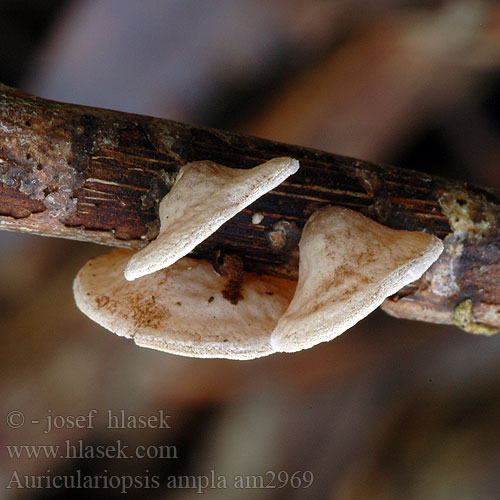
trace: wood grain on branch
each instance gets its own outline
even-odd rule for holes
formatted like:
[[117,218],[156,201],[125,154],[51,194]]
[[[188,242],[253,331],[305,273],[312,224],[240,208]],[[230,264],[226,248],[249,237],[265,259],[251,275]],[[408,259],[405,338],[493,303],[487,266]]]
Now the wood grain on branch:
[[[298,243],[303,225],[314,211],[328,204],[344,206],[361,212],[382,224],[398,229],[427,231],[443,239],[446,251],[423,277],[386,301],[383,308],[395,316],[458,325],[467,330],[487,333],[500,329],[500,238],[499,221],[500,193],[431,175],[367,162],[323,152],[218,130],[193,126],[151,117],[48,101],[0,84],[0,229],[82,240],[113,246],[139,248],[155,238],[158,232],[157,208],[160,200],[169,190],[181,165],[194,160],[210,160],[235,168],[249,168],[276,156],[290,156],[300,160],[300,171],[229,221],[192,253],[196,256],[212,258],[216,251],[239,255],[247,269],[296,279],[298,267]],[[257,212],[265,217],[254,225],[251,216]]]

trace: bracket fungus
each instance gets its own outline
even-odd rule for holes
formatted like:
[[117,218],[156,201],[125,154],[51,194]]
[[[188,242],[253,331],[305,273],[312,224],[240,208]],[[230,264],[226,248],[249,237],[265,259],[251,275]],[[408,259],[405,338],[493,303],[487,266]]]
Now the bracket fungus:
[[208,358],[251,359],[271,354],[270,335],[278,320],[290,302],[295,288],[294,281],[246,272],[241,289],[243,298],[235,306],[221,296],[225,283],[225,278],[216,274],[210,261],[201,259],[182,258],[168,268],[132,281],[126,281],[123,274],[127,262],[134,251],[119,249],[90,260],[80,271],[75,279],[73,287],[76,303],[81,310],[93,320],[118,335],[133,339],[137,345],[186,356]]
[[160,230],[158,237],[147,246],[132,257],[125,270],[126,280],[132,280],[167,267],[186,255],[220,227],[224,223],[261,196],[274,188],[299,169],[299,162],[291,158],[284,157],[273,159],[251,169],[234,169],[208,161],[198,161],[187,164],[182,167],[170,192],[162,199],[159,210]]
[[382,225],[357,212],[345,208],[329,206],[315,212],[309,219],[304,227],[299,245],[299,277],[295,294],[287,310],[280,319],[271,337],[271,344],[275,351],[293,352],[311,347],[321,342],[328,341],[342,333],[378,307],[384,299],[409,283],[419,278],[441,254],[444,244],[436,237],[427,233],[395,230]]
[[[242,263],[233,263],[234,272],[217,272],[209,260],[189,258],[185,255],[241,209],[278,184],[298,169],[298,162],[290,158],[278,158],[249,170],[235,170],[210,162],[194,162],[185,166],[169,194],[162,200],[160,208],[161,228],[158,238],[142,251],[117,250],[89,261],[80,271],[74,281],[73,289],[77,306],[93,320],[116,334],[133,339],[136,344],[180,355],[209,358],[251,359],[281,351],[294,352],[333,339],[378,307],[385,298],[421,276],[439,256],[444,246],[439,239],[427,233],[393,230],[347,208],[327,206],[314,213],[304,227],[299,245],[300,255],[298,284],[290,280],[243,271]],[[227,276],[237,283],[237,294],[227,295]],[[231,268],[231,262],[223,263],[219,266]]]

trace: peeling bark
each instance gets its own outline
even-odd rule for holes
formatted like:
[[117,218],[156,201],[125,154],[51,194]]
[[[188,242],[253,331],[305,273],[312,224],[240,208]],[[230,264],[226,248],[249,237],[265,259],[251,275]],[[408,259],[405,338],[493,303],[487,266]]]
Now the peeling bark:
[[488,334],[500,331],[500,235],[498,198],[470,189],[451,188],[441,193],[438,198],[444,213],[448,218],[452,231],[443,239],[444,251],[438,260],[420,280],[404,288],[384,302],[383,309],[398,318],[417,319],[439,323],[454,324],[469,332]]

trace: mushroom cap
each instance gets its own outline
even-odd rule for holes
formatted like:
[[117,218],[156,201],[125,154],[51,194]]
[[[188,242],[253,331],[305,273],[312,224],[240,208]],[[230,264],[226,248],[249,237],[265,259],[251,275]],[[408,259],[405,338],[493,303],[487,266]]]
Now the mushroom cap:
[[271,337],[271,344],[276,351],[292,352],[311,347],[321,342],[328,341],[341,334],[379,306],[385,298],[421,276],[439,256],[443,249],[442,241],[428,233],[395,230],[382,225],[354,211],[340,207],[328,206],[314,213],[304,227],[300,243],[299,278],[295,294],[288,308],[279,321]]
[[209,261],[187,258],[183,258],[168,268],[156,273],[142,277],[132,282],[125,280],[123,273],[126,264],[133,254],[131,250],[119,249],[91,260],[80,270],[73,284],[73,289],[76,303],[82,312],[101,325],[114,333],[132,339],[138,345],[185,356],[210,358],[250,359],[271,354],[270,334],[291,300],[295,287],[294,281],[249,273],[245,273],[241,291],[243,298],[235,306],[221,296],[226,279],[216,274]]
[[299,161],[286,157],[273,159],[251,169],[238,169],[230,168],[208,161],[199,161],[190,163],[183,166],[170,192],[162,199],[159,210],[160,230],[158,237],[147,246],[132,257],[125,270],[126,280],[132,280],[167,267],[190,252],[228,220],[261,196],[274,188],[299,169]]

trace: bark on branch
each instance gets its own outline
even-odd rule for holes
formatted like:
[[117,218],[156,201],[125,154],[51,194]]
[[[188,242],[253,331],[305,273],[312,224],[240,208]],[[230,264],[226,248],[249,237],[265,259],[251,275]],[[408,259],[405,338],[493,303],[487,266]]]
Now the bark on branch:
[[[82,240],[113,246],[139,248],[155,237],[158,231],[157,205],[170,188],[180,167],[189,161],[210,160],[232,167],[242,168],[251,167],[276,156],[290,156],[299,159],[301,168],[297,174],[226,223],[210,238],[196,249],[193,255],[211,258],[218,250],[240,256],[247,270],[296,278],[298,266],[297,243],[306,220],[315,210],[327,204],[340,205],[359,211],[381,223],[397,229],[424,230],[444,239],[445,252],[422,279],[403,289],[385,303],[385,310],[396,316],[435,322],[460,324],[464,329],[489,332],[500,328],[500,239],[499,220],[500,194],[491,190],[420,173],[367,162],[323,152],[218,130],[192,126],[150,117],[48,101],[0,84],[0,229]],[[257,212],[265,217],[258,224],[252,224],[252,215]]]

